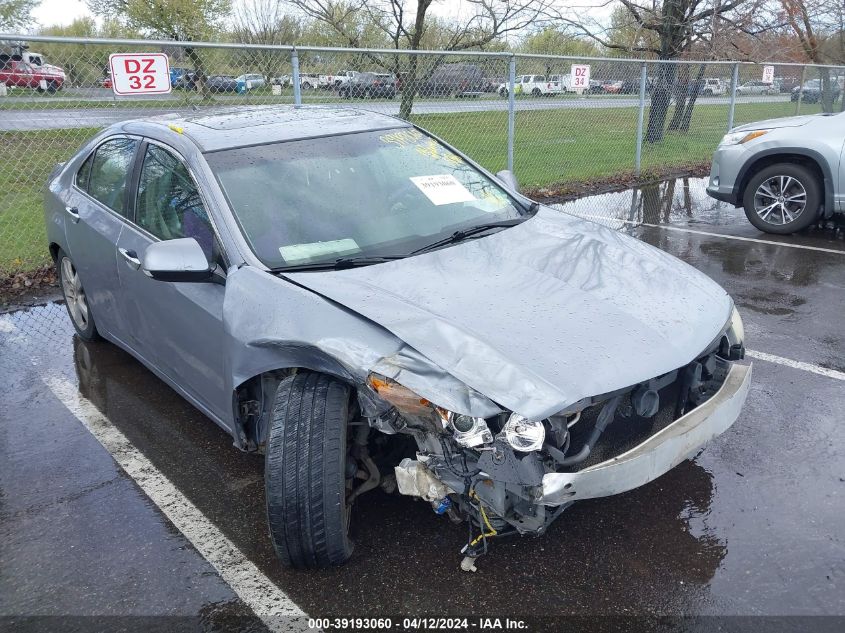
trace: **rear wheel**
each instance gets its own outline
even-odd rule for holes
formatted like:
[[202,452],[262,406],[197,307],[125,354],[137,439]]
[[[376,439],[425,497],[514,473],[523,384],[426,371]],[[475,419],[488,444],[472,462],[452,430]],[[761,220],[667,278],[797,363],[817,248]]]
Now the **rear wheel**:
[[744,192],[743,204],[747,218],[754,226],[763,231],[778,234],[790,234],[808,227],[816,221],[821,203],[821,186],[816,176],[804,166],[792,163],[782,163],[767,167],[751,178]]
[[58,252],[56,262],[58,278],[67,309],[73,325],[81,339],[90,342],[100,338],[90,309],[85,291],[78,273],[73,262],[61,248]]
[[342,564],[351,556],[353,545],[349,537],[350,510],[346,498],[346,462],[350,391],[346,384],[323,374],[302,371],[281,381],[276,394],[266,451],[265,474],[266,500],[269,529],[274,548],[284,564],[297,568],[325,567]]

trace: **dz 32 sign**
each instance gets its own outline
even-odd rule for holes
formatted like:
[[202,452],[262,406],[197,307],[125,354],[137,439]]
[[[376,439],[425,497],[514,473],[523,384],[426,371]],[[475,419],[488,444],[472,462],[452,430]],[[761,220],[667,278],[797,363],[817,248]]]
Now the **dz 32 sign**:
[[116,95],[153,94],[165,94],[171,92],[171,88],[168,56],[163,53],[138,53],[136,54],[110,54],[109,61],[113,90]]

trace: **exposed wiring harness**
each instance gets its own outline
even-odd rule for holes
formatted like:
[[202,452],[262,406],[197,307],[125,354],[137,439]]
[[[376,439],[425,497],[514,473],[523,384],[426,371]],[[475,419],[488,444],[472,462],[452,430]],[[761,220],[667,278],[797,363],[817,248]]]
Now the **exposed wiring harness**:
[[[469,542],[469,548],[475,547],[478,543],[480,541],[484,540],[485,550],[486,552],[486,538],[495,536],[499,533],[491,524],[481,501],[474,489],[472,489],[469,494],[470,498],[474,498],[478,504],[478,509],[483,522],[481,533]],[[488,531],[487,532],[483,531],[485,527]]]

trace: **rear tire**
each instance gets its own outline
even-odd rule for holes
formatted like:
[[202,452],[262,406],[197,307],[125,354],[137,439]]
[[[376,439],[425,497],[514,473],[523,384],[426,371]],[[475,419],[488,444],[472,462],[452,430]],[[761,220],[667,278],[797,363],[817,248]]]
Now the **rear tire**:
[[265,473],[267,515],[271,538],[277,554],[285,565],[300,569],[325,567],[343,564],[352,554],[353,544],[348,535],[349,513],[346,502],[346,464],[350,390],[347,385],[327,375],[302,371],[282,381],[277,390],[266,450]]
[[822,201],[822,188],[816,176],[804,166],[792,163],[780,163],[768,167],[755,174],[748,183],[743,194],[743,205],[748,220],[757,228],[762,231],[775,234],[790,234],[806,228],[818,220],[818,211]]
[[100,339],[81,279],[72,260],[63,250],[59,249],[57,253],[56,262],[57,274],[60,286],[71,321],[79,337],[86,342],[92,342]]

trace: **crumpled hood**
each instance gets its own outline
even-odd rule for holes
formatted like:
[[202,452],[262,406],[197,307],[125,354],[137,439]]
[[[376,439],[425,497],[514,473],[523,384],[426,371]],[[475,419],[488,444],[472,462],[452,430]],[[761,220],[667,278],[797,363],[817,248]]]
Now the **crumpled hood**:
[[635,384],[688,364],[714,340],[729,319],[732,299],[712,280],[676,258],[624,234],[544,207],[532,218],[518,226],[481,238],[418,256],[367,267],[339,271],[290,273],[284,276],[378,323],[455,377],[503,407],[533,418],[544,418],[581,399]]
[[818,115],[802,115],[800,116],[795,116],[769,119],[746,124],[734,127],[731,131],[747,131],[765,129],[771,129],[795,127],[799,127],[818,119]]

